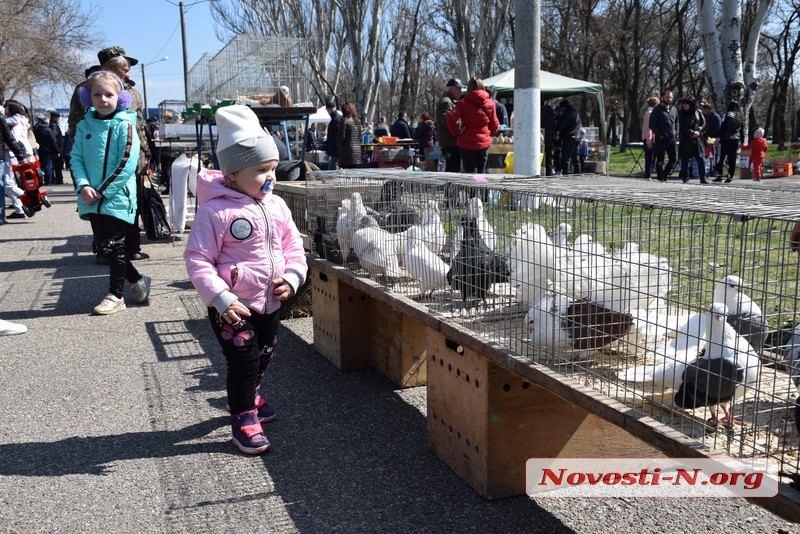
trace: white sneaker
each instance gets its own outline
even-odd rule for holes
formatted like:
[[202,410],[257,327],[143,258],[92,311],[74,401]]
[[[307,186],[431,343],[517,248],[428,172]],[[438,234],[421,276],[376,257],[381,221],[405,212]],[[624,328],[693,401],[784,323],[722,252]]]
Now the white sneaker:
[[125,303],[123,298],[118,298],[109,293],[104,298],[94,309],[94,314],[101,315],[109,315],[126,309]]
[[132,285],[132,289],[135,297],[135,301],[139,304],[143,304],[147,302],[149,298],[151,278],[143,275],[141,279]]
[[12,335],[21,334],[27,332],[27,326],[3,320],[0,320],[0,336]]

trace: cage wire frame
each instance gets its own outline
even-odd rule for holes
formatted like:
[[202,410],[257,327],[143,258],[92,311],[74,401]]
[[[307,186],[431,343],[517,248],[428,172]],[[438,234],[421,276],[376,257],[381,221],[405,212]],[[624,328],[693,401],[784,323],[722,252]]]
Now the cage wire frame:
[[212,103],[216,101],[228,99],[251,98],[255,95],[274,94],[280,86],[287,86],[295,103],[308,102],[310,97],[307,73],[304,69],[306,53],[306,42],[298,38],[267,36],[237,35],[212,57],[205,54],[192,66],[188,74],[190,102]]
[[[486,183],[476,182],[472,176],[445,173],[362,170],[312,172],[307,176],[306,222],[316,254],[379,281],[393,291],[424,303],[432,314],[469,328],[475,335],[550,368],[627,405],[715,450],[740,458],[767,458],[777,461],[784,472],[800,474],[800,438],[794,418],[795,389],[785,359],[792,347],[792,333],[800,312],[798,254],[789,250],[789,236],[800,215],[800,188],[788,184],[780,189],[664,184],[611,178],[600,181],[591,176],[574,176],[545,179],[509,175],[485,177]],[[769,329],[758,355],[759,377],[738,389],[743,393],[730,403],[730,414],[746,424],[710,424],[714,406],[685,409],[675,405],[676,379],[660,385],[622,378],[659,365],[684,365],[698,357],[700,346],[687,354],[671,353],[668,347],[677,332],[664,317],[701,317],[713,302],[715,287],[728,275],[736,275],[748,283],[744,291],[760,306]],[[470,243],[458,238],[462,215],[469,214],[479,198],[485,219],[493,233],[491,250],[496,256],[515,265],[515,273],[499,283],[491,283],[484,296],[464,306],[458,291],[443,286],[425,294],[398,254],[400,277],[365,271],[356,253],[336,255],[341,235],[351,242],[359,227],[346,229],[343,202],[354,205],[356,192],[364,206],[357,218],[368,215],[387,231],[371,233],[375,247],[396,251],[410,225],[424,225],[425,206],[435,202],[446,241],[434,254],[455,270],[456,254]],[[596,349],[579,350],[534,343],[527,316],[536,303],[520,296],[526,291],[544,296],[566,295],[573,304],[581,296],[550,280],[534,282],[522,273],[535,271],[538,257],[518,254],[522,245],[539,250],[554,250],[553,233],[563,222],[571,225],[571,235],[558,254],[579,255],[584,265],[613,265],[628,273],[623,276],[606,276],[603,287],[618,291],[640,307],[629,309],[631,329]],[[554,278],[575,275],[570,264],[559,263]],[[638,257],[625,253],[628,242],[638,244]],[[563,327],[565,318],[556,316],[550,334]],[[531,230],[538,224],[548,235],[544,238]],[[698,344],[700,332],[683,338]],[[590,235],[593,246],[576,245]],[[591,266],[589,279],[602,276]],[[649,275],[647,284],[631,281]]]

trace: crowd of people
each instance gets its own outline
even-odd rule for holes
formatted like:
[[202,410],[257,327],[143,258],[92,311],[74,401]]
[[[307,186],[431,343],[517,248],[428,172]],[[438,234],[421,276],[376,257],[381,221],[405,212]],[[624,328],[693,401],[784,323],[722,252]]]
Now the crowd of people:
[[[644,177],[650,181],[654,172],[658,181],[666,182],[679,164],[679,178],[685,183],[695,176],[705,185],[713,175],[712,181],[729,183],[733,180],[741,146],[748,142],[744,130],[744,117],[739,102],[730,101],[722,118],[707,101],[698,102],[691,96],[683,96],[673,105],[674,96],[672,90],[665,90],[660,97],[648,97],[642,125],[642,140],[644,147]],[[767,147],[763,129],[757,128],[749,145],[751,152],[750,159],[753,169],[754,182],[760,183],[762,178],[762,166]]]

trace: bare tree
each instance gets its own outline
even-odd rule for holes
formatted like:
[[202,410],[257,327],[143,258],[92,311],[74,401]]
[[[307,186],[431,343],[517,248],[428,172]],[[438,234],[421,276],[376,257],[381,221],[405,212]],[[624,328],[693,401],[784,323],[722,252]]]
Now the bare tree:
[[[78,0],[0,0],[0,96],[3,100],[51,90],[55,87],[72,88],[83,79],[83,59],[80,55],[80,50],[94,47],[98,40],[91,30],[90,6],[85,6]],[[22,24],[26,28],[21,31]]]
[[[762,27],[766,16],[775,0],[751,0],[745,3],[738,0],[721,0],[718,21],[715,10],[716,0],[697,0],[698,26],[703,42],[703,55],[712,98],[717,108],[722,109],[731,101],[738,101],[747,115],[759,85],[757,66],[757,58],[758,44]],[[743,23],[743,3],[747,17],[747,24]]]

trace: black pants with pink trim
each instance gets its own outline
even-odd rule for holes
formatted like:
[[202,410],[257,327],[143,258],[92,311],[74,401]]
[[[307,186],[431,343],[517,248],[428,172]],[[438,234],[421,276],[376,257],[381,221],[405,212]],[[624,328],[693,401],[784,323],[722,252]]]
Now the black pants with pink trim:
[[270,314],[260,314],[250,309],[251,317],[243,317],[241,324],[231,325],[212,306],[208,310],[210,323],[222,349],[227,365],[227,387],[228,403],[232,414],[237,414],[254,409],[255,396],[256,390],[273,356],[273,351],[277,341],[276,334],[280,323],[277,311]]

